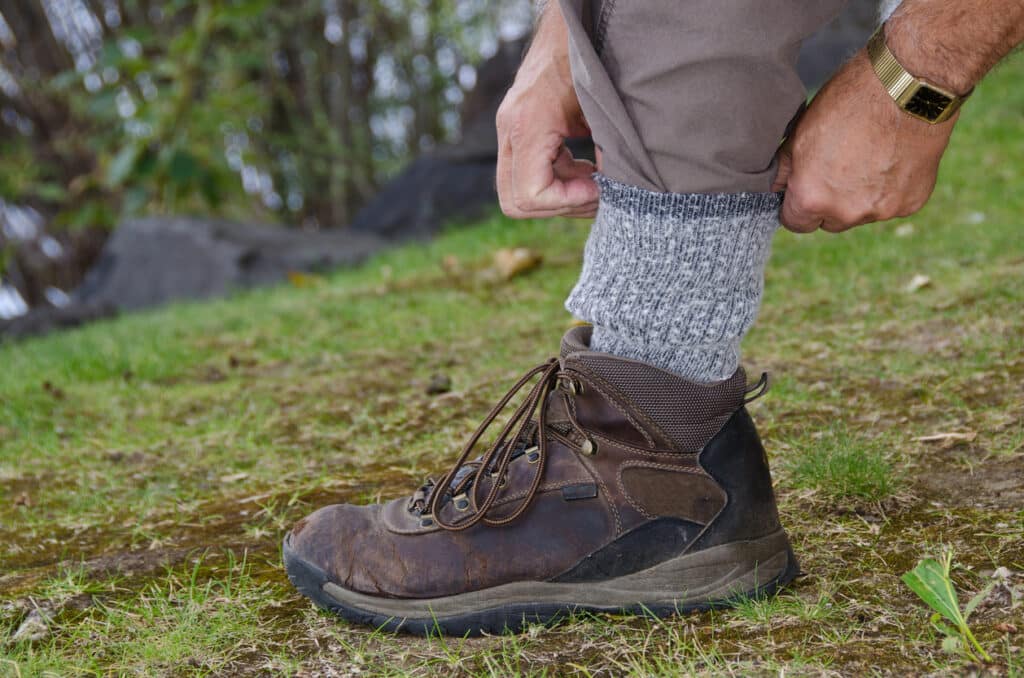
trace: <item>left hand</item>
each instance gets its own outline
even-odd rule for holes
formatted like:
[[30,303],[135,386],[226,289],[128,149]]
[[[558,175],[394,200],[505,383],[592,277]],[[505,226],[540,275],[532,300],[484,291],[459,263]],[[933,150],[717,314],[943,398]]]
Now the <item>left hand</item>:
[[958,116],[938,125],[930,125],[903,112],[890,97],[875,74],[866,53],[862,50],[828,82],[814,99],[779,152],[779,168],[772,191],[786,190],[780,220],[789,230],[806,233],[819,228],[836,233],[864,224],[912,214],[926,203],[934,189],[939,164]]

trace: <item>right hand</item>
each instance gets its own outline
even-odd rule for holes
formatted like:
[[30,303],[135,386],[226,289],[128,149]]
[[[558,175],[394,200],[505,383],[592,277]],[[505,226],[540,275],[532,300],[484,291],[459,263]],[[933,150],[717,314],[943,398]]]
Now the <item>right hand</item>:
[[573,87],[568,57],[568,34],[557,3],[553,1],[545,11],[532,44],[516,76],[515,81],[500,105],[496,118],[498,141],[497,190],[502,211],[511,218],[539,218],[556,216],[593,217],[597,212],[598,188],[592,176],[596,169],[594,163],[574,158],[564,142],[567,137],[589,136],[589,130]]

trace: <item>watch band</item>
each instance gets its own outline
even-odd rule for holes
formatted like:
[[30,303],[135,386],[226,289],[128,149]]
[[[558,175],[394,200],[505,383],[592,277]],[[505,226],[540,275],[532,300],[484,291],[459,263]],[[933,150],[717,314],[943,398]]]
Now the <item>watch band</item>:
[[873,34],[867,44],[867,52],[875,72],[889,94],[901,109],[908,114],[932,124],[937,124],[948,120],[971,94],[957,95],[911,74],[902,66],[886,45],[883,24]]

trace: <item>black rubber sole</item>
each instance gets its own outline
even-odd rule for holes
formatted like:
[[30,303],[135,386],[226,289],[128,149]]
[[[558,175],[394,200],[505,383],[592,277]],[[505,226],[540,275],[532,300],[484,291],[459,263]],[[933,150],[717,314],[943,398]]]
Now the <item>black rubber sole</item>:
[[664,605],[605,608],[585,605],[550,604],[546,603],[505,605],[442,619],[428,618],[402,618],[390,617],[342,603],[324,591],[323,585],[331,581],[324,571],[295,554],[290,547],[286,536],[283,546],[283,558],[288,578],[300,593],[311,599],[316,605],[351,622],[391,632],[399,632],[425,636],[435,635],[474,636],[484,634],[520,633],[530,624],[553,624],[579,612],[626,614],[659,618],[730,607],[742,599],[772,596],[801,573],[795,557],[790,549],[786,569],[773,580],[746,593],[725,599],[682,606]]

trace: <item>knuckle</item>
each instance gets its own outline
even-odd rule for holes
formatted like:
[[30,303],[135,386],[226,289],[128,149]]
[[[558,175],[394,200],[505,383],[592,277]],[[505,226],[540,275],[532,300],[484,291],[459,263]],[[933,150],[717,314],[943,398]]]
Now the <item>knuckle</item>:
[[910,209],[912,213],[916,212],[923,208],[928,201],[930,195],[920,195],[922,196],[917,196],[910,201],[909,209]]
[[508,99],[506,98],[499,106],[495,116],[495,125],[499,130],[507,128],[510,124],[512,115],[509,108]]
[[517,210],[524,213],[533,210],[536,206],[535,201],[519,195],[513,195],[512,206]]
[[811,186],[809,187],[804,187],[796,193],[794,206],[801,212],[805,213],[816,214],[827,211],[830,206],[830,202],[828,194],[816,187]]
[[838,210],[835,221],[845,228],[865,221],[869,219],[869,213],[864,210],[847,208]]
[[898,200],[889,199],[881,202],[877,205],[877,209],[873,215],[875,221],[884,221],[896,217],[903,216],[902,212],[907,208]]
[[506,190],[499,193],[499,206],[503,214],[508,217],[517,218],[522,216],[513,201],[510,200]]

